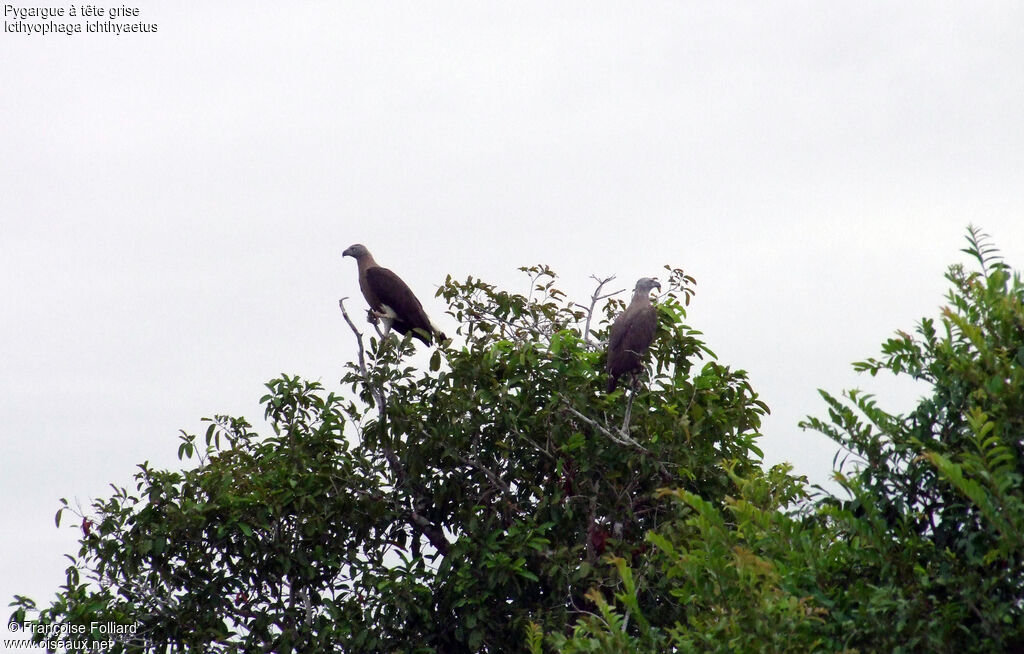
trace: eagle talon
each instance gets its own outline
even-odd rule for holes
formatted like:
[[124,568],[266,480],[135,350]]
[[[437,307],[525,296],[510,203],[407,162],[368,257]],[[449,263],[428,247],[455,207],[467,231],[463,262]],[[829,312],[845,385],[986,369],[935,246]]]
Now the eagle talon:
[[385,312],[379,311],[370,308],[367,312],[367,320],[372,324],[378,324],[380,320],[386,321],[394,317]]

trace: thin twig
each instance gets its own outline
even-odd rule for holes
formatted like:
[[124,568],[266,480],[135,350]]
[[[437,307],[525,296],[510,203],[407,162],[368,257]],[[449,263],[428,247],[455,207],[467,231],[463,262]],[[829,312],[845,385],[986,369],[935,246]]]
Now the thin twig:
[[[344,305],[344,301],[349,298],[346,297],[339,299],[339,306],[345,320],[355,335],[358,347],[358,356],[359,368],[365,380],[368,374],[365,358],[365,352],[363,342],[362,334],[355,325],[348,314]],[[375,399],[378,399],[377,389],[371,386],[371,391],[374,395]],[[378,406],[382,406],[383,402],[378,402]]]
[[629,398],[621,429],[622,434],[628,434],[631,417],[631,412],[633,403],[636,393],[638,384],[636,374],[633,377],[633,382],[630,389]]
[[[338,303],[345,320],[353,331],[357,341],[359,366],[365,382],[368,386],[378,406],[379,419],[383,424],[386,415],[384,390],[372,383],[369,378],[361,332],[356,327],[345,309],[344,302],[345,298],[341,298]],[[410,513],[409,523],[427,538],[437,551],[443,555],[448,555],[451,545],[445,536],[442,529],[433,524],[414,509]],[[390,447],[382,446],[383,453],[397,481],[396,487],[406,486],[413,495],[414,505],[418,503],[426,503],[420,492],[409,483],[408,476],[398,457]]]
[[504,482],[492,471],[477,460],[460,456],[459,459],[462,463],[478,470],[484,474],[493,485],[505,495],[508,500],[514,504],[515,497],[510,487]]
[[545,447],[543,447],[521,432],[515,431],[515,435],[529,443],[535,449],[546,456],[553,461],[557,460],[555,456]]
[[580,412],[566,403],[565,407],[568,411],[578,418],[599,431],[612,441],[620,445],[631,447],[640,451],[646,454],[651,454],[648,450],[625,434],[616,433]]
[[590,345],[590,327],[594,310],[598,301],[609,298],[625,291],[625,289],[621,289],[612,293],[601,295],[601,291],[604,285],[615,279],[615,275],[602,279],[594,275],[590,277],[599,283],[591,297],[591,302],[588,308],[578,304],[576,305],[587,310],[587,318],[584,329],[584,340],[586,344]]
[[614,442],[620,445],[632,448],[650,457],[656,464],[660,474],[666,482],[671,483],[674,479],[663,463],[654,457],[652,453],[626,434],[621,432],[617,434],[603,425],[583,414],[570,405],[564,404],[565,408],[572,414],[601,433]]

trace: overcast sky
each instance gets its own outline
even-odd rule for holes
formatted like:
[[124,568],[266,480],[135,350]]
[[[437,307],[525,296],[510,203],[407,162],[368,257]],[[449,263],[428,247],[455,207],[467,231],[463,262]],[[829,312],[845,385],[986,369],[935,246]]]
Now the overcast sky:
[[790,461],[816,483],[828,479],[835,445],[795,426],[807,413],[825,413],[815,390],[858,386],[879,393],[884,407],[907,408],[921,389],[854,375],[849,363],[873,355],[895,329],[909,329],[943,303],[945,266],[960,260],[966,224],[983,225],[1012,265],[1024,265],[1024,5],[1017,3],[606,3],[462,3],[196,2],[138,2],[140,21],[159,25],[156,34],[0,35],[0,256],[4,294],[0,341],[0,415],[3,554],[0,558],[0,600],[22,592],[45,604],[57,588],[80,531],[52,525],[60,496],[84,505],[131,481],[137,462],[176,468],[177,431],[201,432],[202,416],[241,413],[260,426],[262,383],[284,371],[319,380],[333,391],[355,347],[336,307],[339,296],[361,311],[354,263],[340,252],[358,241],[408,281],[442,329],[456,331],[433,292],[447,274],[479,276],[509,289],[527,290],[518,266],[545,262],[559,272],[562,287],[583,299],[593,289],[590,274],[617,275],[623,287],[672,263],[699,281],[688,319],[725,364],[745,369],[772,413],[763,426],[766,462]]

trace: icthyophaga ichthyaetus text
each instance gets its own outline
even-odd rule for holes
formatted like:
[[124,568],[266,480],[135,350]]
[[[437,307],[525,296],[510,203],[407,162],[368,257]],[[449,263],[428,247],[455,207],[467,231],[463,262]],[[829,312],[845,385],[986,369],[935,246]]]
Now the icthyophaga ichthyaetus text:
[[629,373],[634,375],[642,369],[642,357],[654,339],[657,325],[657,312],[650,300],[649,294],[652,288],[662,289],[660,284],[655,278],[642,278],[637,281],[630,304],[622,314],[618,316],[612,325],[610,331],[606,369],[608,374],[607,393],[615,390],[620,376]]
[[379,266],[366,247],[360,244],[356,244],[349,247],[343,252],[343,256],[352,256],[357,261],[359,286],[373,314],[383,322],[385,335],[391,328],[404,335],[410,332],[424,343],[430,345],[435,337],[442,341],[446,338],[429,320],[420,302],[405,282],[389,269]]

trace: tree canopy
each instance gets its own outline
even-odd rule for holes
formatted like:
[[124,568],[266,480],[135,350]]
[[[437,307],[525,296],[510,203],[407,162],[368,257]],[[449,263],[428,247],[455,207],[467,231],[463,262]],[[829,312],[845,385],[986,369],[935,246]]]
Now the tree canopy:
[[[1024,286],[980,232],[971,229],[967,249],[978,268],[950,267],[948,304],[937,319],[922,319],[914,335],[902,331],[882,345],[882,355],[854,365],[872,375],[885,371],[926,381],[933,391],[908,415],[887,413],[875,398],[857,391],[822,395],[828,415],[802,423],[830,437],[849,454],[835,474],[844,492],[830,495],[782,466],[764,470],[756,441],[766,411],[743,370],[724,365],[685,320],[695,280],[667,265],[666,292],[656,298],[658,329],[641,384],[605,394],[603,360],[608,324],[625,306],[599,279],[592,297],[578,304],[557,288],[555,272],[544,266],[530,267],[527,294],[504,291],[479,279],[446,280],[437,292],[460,327],[453,340],[433,351],[425,369],[414,364],[412,338],[366,336],[341,305],[355,352],[335,393],[291,374],[271,380],[262,401],[269,432],[261,435],[243,417],[213,416],[204,435],[181,433],[177,454],[190,463],[178,471],[139,466],[134,488],[120,488],[79,516],[82,535],[63,587],[49,607],[16,595],[12,619],[43,625],[133,625],[131,633],[115,637],[115,651],[580,652],[747,651],[1007,651],[1024,644]],[[78,510],[64,501],[56,523]]]

